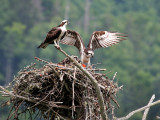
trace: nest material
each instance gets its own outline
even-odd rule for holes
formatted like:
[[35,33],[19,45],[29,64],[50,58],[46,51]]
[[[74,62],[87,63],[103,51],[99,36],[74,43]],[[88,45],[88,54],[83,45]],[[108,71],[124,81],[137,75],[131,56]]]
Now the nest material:
[[[100,110],[96,93],[95,89],[92,84],[90,80],[67,58],[58,64],[52,63],[36,58],[39,61],[45,63],[43,67],[39,69],[33,64],[20,71],[13,81],[15,81],[12,87],[14,95],[18,95],[10,98],[13,104],[14,108],[17,108],[14,113],[17,118],[20,114],[24,114],[28,111],[34,112],[36,114],[36,118],[38,116],[44,117],[42,118],[53,120],[57,118],[70,120],[71,119],[82,120],[86,118],[92,120],[92,119],[99,120],[101,119]],[[112,101],[118,106],[119,106],[115,98],[115,96],[119,89],[118,85],[111,80],[102,73],[95,71],[99,69],[88,69],[88,70],[96,80],[97,80],[103,94],[105,105],[106,111],[112,110],[113,106],[110,101]],[[17,112],[21,105],[21,112]],[[78,58],[74,57],[78,62],[80,62]]]

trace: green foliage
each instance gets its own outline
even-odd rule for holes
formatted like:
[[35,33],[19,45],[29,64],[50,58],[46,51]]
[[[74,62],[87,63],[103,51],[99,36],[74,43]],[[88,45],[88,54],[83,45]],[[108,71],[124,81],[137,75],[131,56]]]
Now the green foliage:
[[[11,26],[8,26],[4,27],[4,31],[6,32],[5,40],[1,43],[3,44],[7,44],[9,45],[5,46],[2,45],[3,50],[9,53],[12,53],[13,57],[14,55],[18,55],[22,53],[22,49],[24,48],[23,40],[23,36],[26,26],[20,23],[14,22],[13,22]],[[7,54],[5,55],[9,55],[11,54]],[[7,42],[10,41],[10,43]],[[8,49],[9,48],[11,49]]]
[[[118,116],[126,115],[129,112],[146,104],[154,92],[158,98],[160,96],[159,89],[160,71],[159,67],[160,55],[159,56],[160,48],[160,33],[159,35],[160,27],[159,18],[160,14],[159,11],[160,9],[158,0],[133,0],[135,1],[119,0],[108,1],[102,0],[90,0],[88,34],[84,30],[84,22],[86,2],[85,0],[80,1],[80,0],[75,1],[69,0],[39,0],[35,1],[31,0],[26,1],[24,0],[0,0],[0,12],[1,16],[0,23],[0,42],[1,40],[0,49],[0,84],[5,84],[7,61],[12,61],[12,65],[10,69],[12,69],[12,76],[23,67],[35,61],[34,58],[36,56],[49,61],[59,62],[65,57],[52,46],[54,45],[50,45],[45,49],[37,49],[37,47],[45,38],[48,31],[53,27],[59,24],[60,21],[64,19],[66,10],[68,4],[69,9],[68,14],[71,25],[66,27],[69,29],[75,30],[80,33],[86,45],[87,45],[93,31],[102,30],[125,32],[128,36],[128,40],[122,42],[118,45],[103,49],[99,49],[95,51],[95,57],[91,59],[92,64],[101,63],[100,67],[108,69],[108,72],[113,71],[107,75],[111,78],[115,72],[118,72],[117,77],[119,85],[124,85],[123,91],[119,93],[119,101],[121,108],[117,112]],[[78,55],[78,51],[76,48],[63,45],[61,45],[64,50],[71,55]],[[155,117],[152,115],[157,115],[159,111],[151,109],[150,119]],[[139,119],[142,113],[134,115],[133,119]],[[36,2],[40,2],[39,6]],[[0,116],[2,116],[1,111]],[[0,119],[4,119],[0,117]]]
[[[1,27],[6,25],[11,19],[12,15],[13,15],[13,11],[9,10],[10,6],[9,0],[1,0],[0,3],[0,15],[1,13],[0,25]],[[3,28],[1,28],[1,29],[2,29]]]
[[0,74],[0,84],[4,84],[5,80],[4,82],[4,75],[2,74]]

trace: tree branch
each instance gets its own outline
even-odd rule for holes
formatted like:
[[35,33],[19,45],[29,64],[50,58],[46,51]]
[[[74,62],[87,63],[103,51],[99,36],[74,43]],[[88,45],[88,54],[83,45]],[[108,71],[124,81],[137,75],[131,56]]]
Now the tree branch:
[[97,95],[100,108],[100,113],[103,120],[108,120],[108,119],[105,109],[104,101],[103,96],[97,81],[90,73],[81,66],[81,64],[80,64],[76,61],[64,51],[59,47],[58,49],[57,47],[57,49],[70,59],[75,65],[76,66],[90,79],[92,83],[96,90],[96,93]]
[[117,118],[117,120],[127,120],[134,115],[134,114],[142,111],[155,105],[160,103],[160,100],[158,100],[145,106],[131,112],[126,116],[125,117]]
[[[144,113],[142,119],[142,120],[146,120],[148,112],[149,112],[150,107],[148,108],[144,111]],[[149,105],[152,103],[155,98],[155,94],[153,94],[148,104]]]

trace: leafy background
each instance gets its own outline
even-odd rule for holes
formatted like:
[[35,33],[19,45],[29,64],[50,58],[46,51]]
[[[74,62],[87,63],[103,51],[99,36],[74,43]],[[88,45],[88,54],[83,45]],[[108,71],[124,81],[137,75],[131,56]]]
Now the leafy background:
[[[52,27],[56,26],[64,19],[68,19],[72,24],[66,28],[79,32],[87,46],[87,44],[93,31],[102,30],[115,31],[127,33],[129,39],[117,45],[104,49],[95,50],[95,57],[90,61],[95,64],[100,63],[102,64],[97,66],[108,70],[108,76],[112,77],[115,72],[119,72],[117,78],[119,85],[124,85],[123,91],[120,91],[117,98],[121,107],[116,110],[116,116],[121,117],[133,110],[146,105],[153,93],[156,95],[156,99],[160,99],[160,87],[159,89],[160,81],[160,36],[160,2],[156,0],[107,0],[37,0],[1,0],[0,3],[0,85],[7,85],[13,78],[19,70],[33,62],[37,62],[34,59],[35,56],[39,57],[48,61],[58,62],[64,59],[64,56],[53,47],[53,45],[48,46],[45,50],[37,49],[37,47],[44,39],[46,34]],[[148,119],[155,119],[156,115],[160,115],[160,105],[152,107],[150,113],[149,111]],[[0,107],[0,120],[6,120],[10,107]],[[65,51],[72,55],[77,55],[78,51],[73,47],[61,45]],[[140,119],[143,113],[138,113],[131,118],[131,120],[136,120]],[[0,97],[0,103],[3,103],[4,98]]]

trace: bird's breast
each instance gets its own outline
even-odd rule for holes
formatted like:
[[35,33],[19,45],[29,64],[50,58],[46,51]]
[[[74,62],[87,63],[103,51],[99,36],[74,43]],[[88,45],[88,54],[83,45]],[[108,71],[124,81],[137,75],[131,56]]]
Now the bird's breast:
[[82,55],[81,58],[82,63],[88,63],[90,59],[91,58],[84,55]]
[[59,37],[59,39],[64,35],[67,30],[65,29],[67,28],[62,27],[61,29],[61,33]]

